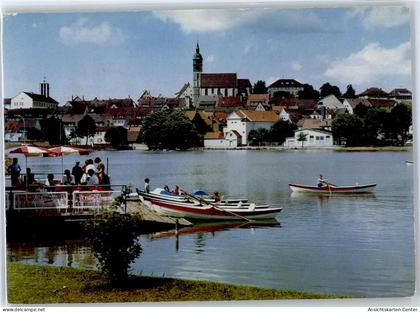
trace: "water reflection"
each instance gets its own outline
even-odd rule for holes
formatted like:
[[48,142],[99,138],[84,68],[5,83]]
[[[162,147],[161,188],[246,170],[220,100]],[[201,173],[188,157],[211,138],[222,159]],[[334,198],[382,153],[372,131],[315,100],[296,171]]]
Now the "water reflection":
[[281,227],[280,223],[275,219],[269,219],[267,220],[262,220],[249,222],[237,221],[231,221],[207,223],[198,223],[190,227],[155,233],[148,235],[148,237],[151,241],[160,239],[169,238],[175,236],[175,248],[178,253],[180,246],[180,236],[185,235],[191,235],[195,234],[194,242],[195,246],[195,253],[199,254],[205,251],[206,239],[209,234],[213,239],[218,231],[227,231],[240,228],[250,228],[252,231],[254,228],[269,227]]
[[11,242],[8,243],[8,261],[13,262],[33,264],[47,264],[51,265],[88,268],[94,268],[96,265],[96,260],[92,253],[89,245],[84,241],[75,240],[73,241],[59,242],[58,245],[56,241],[53,245],[45,246],[45,242],[31,242],[27,243]]

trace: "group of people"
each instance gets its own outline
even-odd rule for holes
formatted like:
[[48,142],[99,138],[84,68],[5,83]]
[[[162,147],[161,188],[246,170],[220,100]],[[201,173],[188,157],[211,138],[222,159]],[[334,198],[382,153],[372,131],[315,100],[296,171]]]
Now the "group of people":
[[80,166],[80,161],[76,161],[76,163],[71,172],[69,169],[66,169],[62,178],[62,184],[67,185],[81,184],[82,185],[99,185],[97,184],[106,185],[110,185],[110,177],[106,174],[104,165],[99,157],[96,157],[95,160],[89,159],[85,161],[83,166]]
[[[64,172],[61,181],[54,180],[54,174],[48,174],[44,184],[47,186],[53,186],[58,184],[67,185],[110,185],[110,178],[105,171],[105,167],[100,158],[96,156],[95,160],[89,159],[85,161],[83,166],[80,166],[80,161],[77,161],[71,172],[67,168]],[[11,177],[11,185],[13,186],[32,185],[36,183],[35,177],[30,168],[26,168],[26,173],[21,181],[21,169],[17,158],[13,158],[12,163],[7,170]]]

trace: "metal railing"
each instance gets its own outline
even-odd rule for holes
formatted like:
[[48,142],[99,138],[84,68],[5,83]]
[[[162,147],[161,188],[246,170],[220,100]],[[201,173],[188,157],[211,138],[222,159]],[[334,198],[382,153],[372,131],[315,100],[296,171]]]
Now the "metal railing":
[[13,210],[38,210],[42,209],[67,210],[69,207],[68,196],[68,192],[19,192],[13,194]]

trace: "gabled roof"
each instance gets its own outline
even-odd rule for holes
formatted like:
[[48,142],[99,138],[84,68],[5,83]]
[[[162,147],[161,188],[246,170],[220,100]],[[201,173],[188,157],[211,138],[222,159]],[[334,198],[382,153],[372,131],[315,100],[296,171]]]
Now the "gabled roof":
[[242,138],[242,135],[240,134],[238,134],[240,133],[235,130],[232,130],[232,131],[236,136],[238,138]]
[[294,132],[299,132],[304,130],[308,130],[317,132],[325,134],[332,134],[332,131],[325,130],[321,129],[307,128],[302,128],[294,130]]
[[202,73],[201,76],[201,88],[236,88],[237,86],[237,77],[236,73]]
[[236,112],[238,116],[251,122],[277,122],[279,119],[279,115],[274,111],[265,111],[245,110],[240,110]]
[[58,102],[52,98],[50,97],[45,97],[44,95],[32,93],[33,92],[23,92],[35,101],[40,101],[49,103],[58,104]]
[[268,88],[293,88],[302,87],[303,89],[303,85],[301,83],[294,79],[278,79],[278,80],[268,86]]
[[190,83],[188,82],[189,83],[185,83],[178,92],[175,93],[175,95],[178,99],[188,88],[189,86],[190,88]]

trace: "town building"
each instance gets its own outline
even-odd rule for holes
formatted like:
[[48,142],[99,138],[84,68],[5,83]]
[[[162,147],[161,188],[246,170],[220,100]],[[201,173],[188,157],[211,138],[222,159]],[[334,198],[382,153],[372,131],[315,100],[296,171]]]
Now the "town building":
[[403,100],[411,100],[412,98],[412,92],[405,88],[396,88],[398,89],[394,89],[389,93],[389,97],[390,99]]
[[[246,97],[251,93],[252,85],[248,79],[238,79],[236,73],[203,73],[203,58],[200,52],[200,48],[197,42],[196,51],[193,57],[193,83],[192,98],[194,107],[202,106],[200,99],[201,96],[210,97]],[[210,100],[206,100],[207,103]]]
[[[294,137],[287,138],[283,146],[290,148],[313,147],[332,147],[334,144],[332,132],[323,130],[316,129],[303,128],[294,131]],[[298,141],[302,137],[302,133],[305,138],[305,140]]]
[[274,97],[275,92],[285,92],[289,93],[292,97],[297,97],[299,92],[304,90],[303,84],[294,79],[278,79],[278,80],[274,82],[268,86],[268,92],[270,97]]
[[343,109],[344,107],[343,103],[333,94],[331,94],[321,99],[317,102],[318,108],[322,107],[336,109]]
[[47,109],[55,108],[58,106],[58,102],[49,96],[49,84],[44,81],[40,84],[40,88],[41,94],[37,94],[32,92],[21,92],[16,96],[11,99],[10,105],[10,109],[30,109],[34,108]]
[[383,90],[380,88],[374,87],[373,87],[366,89],[366,90],[358,95],[358,97],[369,99],[372,98],[384,99],[388,98],[388,93],[387,93]]

